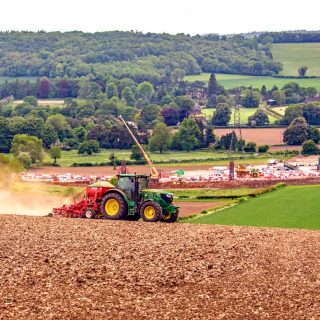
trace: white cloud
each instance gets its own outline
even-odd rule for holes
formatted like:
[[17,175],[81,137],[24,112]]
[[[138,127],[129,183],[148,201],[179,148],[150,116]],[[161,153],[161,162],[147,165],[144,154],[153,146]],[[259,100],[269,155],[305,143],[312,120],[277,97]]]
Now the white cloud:
[[0,0],[1,15],[0,24],[0,30],[29,30],[64,31],[79,30],[91,32],[113,30],[137,30],[145,32],[162,32],[175,33],[182,32],[191,34],[218,33],[222,34],[268,30],[295,30],[300,29],[315,30],[319,29],[318,16],[320,5],[319,0],[307,0],[305,5],[307,9],[303,9],[304,5],[297,1],[279,0],[258,1],[250,0],[225,0],[221,1],[209,0],[175,0],[112,0],[80,0],[76,1],[66,0],[45,1],[41,0]]

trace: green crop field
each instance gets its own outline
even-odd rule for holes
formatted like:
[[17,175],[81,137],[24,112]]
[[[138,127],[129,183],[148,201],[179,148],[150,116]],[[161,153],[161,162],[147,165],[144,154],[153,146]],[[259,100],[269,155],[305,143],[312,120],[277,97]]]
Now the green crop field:
[[[315,78],[307,79],[294,79],[276,78],[269,76],[250,76],[230,74],[216,74],[216,77],[219,83],[227,89],[243,86],[247,87],[251,86],[255,88],[261,88],[263,84],[270,90],[275,84],[280,88],[286,84],[290,82],[297,82],[300,86],[305,87],[314,87],[318,90],[320,90],[320,79]],[[185,76],[184,80],[192,82],[197,81],[202,81],[206,83],[208,82],[211,73],[203,73],[199,75]]]
[[[280,73],[284,75],[294,76],[298,76],[298,68],[301,66],[307,66],[308,68],[307,75],[312,76],[320,76],[320,43],[290,43],[286,44],[272,44],[272,51],[274,60],[282,62],[283,66],[283,71]],[[320,79],[317,80],[320,81]]]
[[193,223],[231,225],[246,226],[273,227],[316,229],[320,229],[320,185],[312,186],[289,186],[279,190],[251,199],[248,201],[227,209],[200,217],[191,221]]
[[[257,110],[257,108],[241,108],[240,113],[240,118],[241,124],[247,124],[248,122],[248,117],[254,114]],[[206,118],[210,121],[212,117],[215,110],[216,109],[208,108],[204,108],[203,110],[202,108],[202,113],[205,114]],[[275,118],[269,115],[268,115],[270,123],[273,124],[276,120]],[[232,124],[234,120],[234,112],[233,110],[229,124]]]

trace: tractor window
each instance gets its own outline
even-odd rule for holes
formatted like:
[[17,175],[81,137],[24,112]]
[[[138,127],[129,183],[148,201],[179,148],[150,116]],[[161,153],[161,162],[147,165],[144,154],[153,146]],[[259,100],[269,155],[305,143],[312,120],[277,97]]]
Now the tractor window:
[[148,180],[145,178],[139,178],[138,182],[139,184],[139,192],[141,192],[141,190],[149,188],[148,187]]
[[135,190],[134,182],[134,178],[132,177],[122,177],[118,179],[118,188],[124,191],[129,198],[132,199],[134,196],[134,188]]

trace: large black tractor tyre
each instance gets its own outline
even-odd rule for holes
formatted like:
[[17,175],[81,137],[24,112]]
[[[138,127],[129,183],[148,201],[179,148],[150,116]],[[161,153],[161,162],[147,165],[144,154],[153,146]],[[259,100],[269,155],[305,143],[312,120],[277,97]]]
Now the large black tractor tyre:
[[139,212],[140,210],[140,215],[142,219],[146,222],[158,222],[161,218],[162,214],[162,210],[161,206],[157,203],[153,201],[145,201],[141,206]]
[[96,213],[93,209],[89,208],[85,209],[81,216],[81,218],[90,219],[95,219],[96,217]]
[[127,205],[125,201],[121,195],[117,193],[113,192],[106,195],[102,200],[100,208],[101,213],[104,219],[117,220],[124,219],[125,216],[127,212]]
[[160,221],[162,222],[169,223],[173,223],[177,221],[178,217],[178,211],[177,211],[173,213],[163,213],[163,214]]

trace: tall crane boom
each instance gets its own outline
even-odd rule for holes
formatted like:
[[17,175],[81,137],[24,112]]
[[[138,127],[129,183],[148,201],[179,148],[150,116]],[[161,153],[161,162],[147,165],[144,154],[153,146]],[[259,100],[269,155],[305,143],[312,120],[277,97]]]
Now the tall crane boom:
[[160,174],[147,154],[141,145],[138,141],[129,127],[120,114],[119,118],[125,126],[131,136],[136,144],[139,148],[143,156],[147,162],[150,168],[152,173],[151,176],[154,179],[159,179]]

